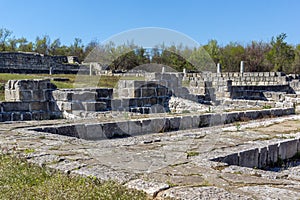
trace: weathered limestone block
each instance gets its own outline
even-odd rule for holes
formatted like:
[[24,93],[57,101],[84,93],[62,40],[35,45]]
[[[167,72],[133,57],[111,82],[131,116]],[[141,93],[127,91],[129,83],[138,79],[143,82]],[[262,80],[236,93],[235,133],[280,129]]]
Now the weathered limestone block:
[[27,102],[2,102],[1,105],[3,112],[14,112],[12,111],[26,112],[30,111],[29,103]]
[[80,92],[72,93],[72,98],[71,96],[72,100],[70,101],[80,101],[78,102],[86,101],[84,102],[89,101],[96,101],[97,97],[97,93],[95,92],[84,91]]
[[267,166],[268,160],[268,148],[266,147],[262,147],[264,148],[260,148],[259,151],[258,167],[259,168],[265,168]]
[[129,136],[129,129],[128,122],[112,122],[108,123],[104,123],[103,126],[103,130],[102,128],[103,134],[104,136],[109,139],[111,138],[118,137],[124,137]]
[[30,102],[30,111],[49,111],[49,102],[41,102],[38,101],[34,102]]
[[276,163],[278,160],[278,155],[279,157],[278,150],[278,144],[272,144],[274,145],[269,145],[268,148],[268,160],[267,158],[268,164]]
[[166,118],[166,131],[176,131],[180,129],[181,119],[181,117],[169,117],[171,118]]
[[96,140],[107,139],[106,135],[104,135],[102,129],[102,125],[100,124],[86,124],[85,127],[86,134],[85,134],[83,139],[92,140]]
[[239,153],[239,164],[240,166],[253,168],[254,167],[258,167],[259,151],[257,148],[255,149],[248,150],[240,152]]
[[191,129],[193,127],[193,123],[192,118],[191,116],[182,116],[180,122],[180,128],[178,129],[182,130]]
[[128,121],[128,130],[129,128],[128,133],[129,135],[134,136],[141,135],[142,131],[142,122],[139,120],[135,120],[133,121]]
[[292,157],[297,153],[297,149],[299,140],[290,140],[292,141],[288,141],[279,143],[278,150],[278,156],[282,159],[284,160]]

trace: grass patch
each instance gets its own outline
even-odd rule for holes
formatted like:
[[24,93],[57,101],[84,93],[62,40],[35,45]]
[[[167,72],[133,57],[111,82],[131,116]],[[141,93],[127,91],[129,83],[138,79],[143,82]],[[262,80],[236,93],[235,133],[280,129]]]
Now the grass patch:
[[132,190],[128,189],[123,186],[111,181],[105,182],[100,182],[99,180],[92,177],[88,178],[84,177],[72,177],[56,172],[51,172],[43,168],[33,165],[9,155],[0,155],[0,199],[75,199],[129,199],[127,200],[136,199],[147,199],[146,194],[140,191]]
[[199,152],[193,151],[189,151],[185,153],[187,153],[187,158],[195,156],[198,156],[199,154]]

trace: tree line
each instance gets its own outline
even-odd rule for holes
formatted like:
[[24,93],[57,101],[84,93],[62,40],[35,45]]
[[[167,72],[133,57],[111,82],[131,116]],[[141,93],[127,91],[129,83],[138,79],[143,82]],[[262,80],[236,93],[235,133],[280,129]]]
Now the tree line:
[[[220,63],[222,67],[222,71],[239,71],[239,66],[241,61],[245,61],[245,71],[255,72],[260,71],[281,71],[287,73],[300,73],[300,44],[296,45],[291,45],[286,42],[287,35],[284,32],[274,37],[268,42],[262,41],[252,41],[246,45],[242,45],[236,42],[232,42],[224,46],[218,44],[217,40],[210,40],[204,45],[198,48],[189,48],[182,45],[177,46],[173,45],[167,47],[162,44],[157,46],[157,48],[147,49],[138,46],[133,43],[126,44],[119,46],[112,44],[100,47],[105,51],[115,55],[111,55],[112,61],[108,66],[114,70],[127,70],[143,64],[152,63],[164,64],[172,67],[179,72],[184,68],[188,70],[206,70],[198,66],[204,66],[215,67],[215,63]],[[17,52],[15,51],[34,52],[50,55],[78,56],[79,61],[83,61],[92,50],[98,45],[98,41],[92,41],[85,45],[80,38],[75,38],[72,44],[68,45],[61,44],[60,39],[51,40],[49,36],[45,35],[36,37],[35,41],[28,41],[25,37],[17,38],[12,35],[12,31],[2,28],[0,31],[0,51]]]

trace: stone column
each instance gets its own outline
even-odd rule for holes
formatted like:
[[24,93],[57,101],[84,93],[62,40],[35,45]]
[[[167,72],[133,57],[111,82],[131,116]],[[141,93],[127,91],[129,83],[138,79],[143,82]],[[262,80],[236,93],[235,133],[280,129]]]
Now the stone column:
[[240,66],[240,73],[244,73],[244,61],[241,61]]
[[217,63],[217,73],[221,73],[221,64],[219,63]]
[[89,75],[92,76],[92,63],[90,63],[90,70]]

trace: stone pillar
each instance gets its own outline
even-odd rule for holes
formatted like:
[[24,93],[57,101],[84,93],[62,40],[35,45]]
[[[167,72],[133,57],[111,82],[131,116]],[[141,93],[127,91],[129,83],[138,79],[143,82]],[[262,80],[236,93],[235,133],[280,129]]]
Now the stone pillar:
[[244,73],[244,61],[241,61],[240,66],[240,73]]
[[92,63],[90,63],[90,70],[89,75],[92,76]]
[[221,73],[221,64],[219,63],[217,63],[217,73]]

